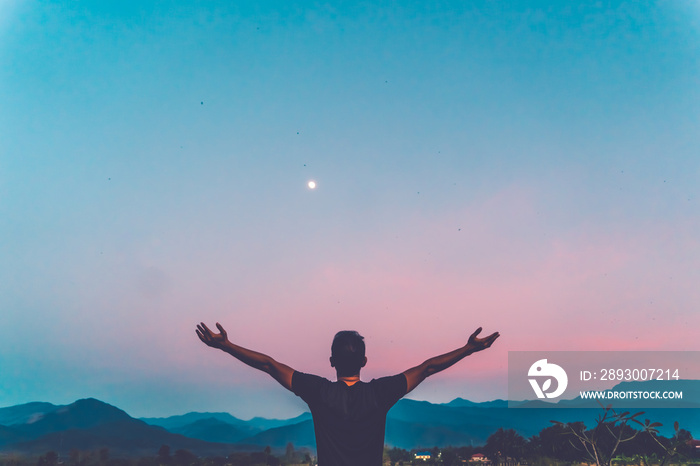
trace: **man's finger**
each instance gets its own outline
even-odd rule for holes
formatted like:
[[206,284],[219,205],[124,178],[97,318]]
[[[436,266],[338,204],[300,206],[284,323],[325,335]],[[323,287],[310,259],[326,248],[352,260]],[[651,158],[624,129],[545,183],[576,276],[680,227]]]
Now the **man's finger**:
[[217,321],[216,326],[219,330],[222,335],[226,335],[226,332],[222,326],[221,326]]

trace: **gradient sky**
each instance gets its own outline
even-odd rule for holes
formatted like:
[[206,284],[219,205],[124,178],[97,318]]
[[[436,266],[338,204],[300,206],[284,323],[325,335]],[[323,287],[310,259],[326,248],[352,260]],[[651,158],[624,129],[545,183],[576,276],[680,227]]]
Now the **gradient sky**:
[[700,283],[700,5],[697,1],[587,2],[581,6],[555,1],[318,2],[89,2],[0,0],[0,407],[37,400],[61,403],[92,396],[121,407],[133,416],[164,416],[192,411],[226,411],[238,416],[289,417],[304,411],[306,405],[271,379],[198,342],[193,329],[198,322],[222,322],[235,342],[269,354],[299,370],[333,376],[328,360],[331,336],[340,329],[356,329],[366,336],[369,361],[364,378],[397,373],[462,344],[477,326],[503,334],[494,347],[425,382],[410,397],[444,403],[458,396],[480,401],[507,397],[507,353],[516,350],[698,350]]

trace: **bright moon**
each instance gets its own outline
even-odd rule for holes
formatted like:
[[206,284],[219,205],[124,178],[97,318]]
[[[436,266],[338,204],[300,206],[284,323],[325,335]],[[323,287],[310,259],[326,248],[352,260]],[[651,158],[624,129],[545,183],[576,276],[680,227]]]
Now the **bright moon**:
[[316,182],[314,181],[309,181],[308,183],[308,187],[311,189],[315,189],[316,187]]

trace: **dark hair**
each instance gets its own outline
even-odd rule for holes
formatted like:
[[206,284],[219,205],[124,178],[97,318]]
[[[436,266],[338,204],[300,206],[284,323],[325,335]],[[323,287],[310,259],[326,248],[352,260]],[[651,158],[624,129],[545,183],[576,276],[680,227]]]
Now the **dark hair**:
[[346,377],[356,375],[365,364],[365,346],[364,339],[357,331],[339,331],[334,337],[331,349],[331,354],[333,366],[335,367],[339,376]]

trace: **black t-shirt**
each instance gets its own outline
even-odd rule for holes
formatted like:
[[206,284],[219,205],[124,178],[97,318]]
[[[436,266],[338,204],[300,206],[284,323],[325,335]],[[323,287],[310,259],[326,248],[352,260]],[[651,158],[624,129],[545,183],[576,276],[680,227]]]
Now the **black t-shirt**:
[[319,466],[378,466],[382,464],[386,417],[388,410],[407,392],[407,380],[403,374],[376,379],[366,383],[361,381],[349,386],[343,382],[333,382],[321,377],[294,371],[291,390],[308,404],[312,414],[317,444]]

